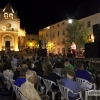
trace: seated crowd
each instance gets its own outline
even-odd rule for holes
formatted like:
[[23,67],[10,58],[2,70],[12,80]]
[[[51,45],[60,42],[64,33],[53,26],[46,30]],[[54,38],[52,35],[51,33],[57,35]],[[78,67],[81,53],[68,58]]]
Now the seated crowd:
[[[18,86],[19,87],[19,91],[26,97],[30,100],[41,100],[41,93],[39,93],[35,86],[36,86],[37,82],[37,76],[39,76],[45,79],[51,80],[51,81],[55,82],[56,85],[52,85],[52,89],[56,91],[60,90],[59,89],[58,84],[60,84],[68,88],[74,92],[76,93],[82,91],[82,89],[81,87],[76,80],[76,78],[79,78],[84,79],[90,82],[90,83],[94,83],[94,82],[98,85],[96,80],[100,80],[97,78],[93,80],[91,74],[93,74],[93,66],[89,63],[87,67],[82,64],[80,63],[79,63],[76,65],[78,69],[74,68],[74,66],[66,59],[62,61],[61,58],[54,57],[52,60],[50,58],[46,59],[39,57],[38,57],[31,59],[26,59],[26,60],[21,57],[18,58],[18,56],[14,56],[7,58],[6,62],[5,60],[4,62],[2,58],[0,64],[0,71],[4,76],[6,80],[6,75],[9,79],[14,80],[14,85]],[[77,94],[69,93],[68,94],[69,100],[75,100],[79,97]],[[7,89],[10,90],[12,89],[12,81],[7,81]],[[85,88],[88,90],[93,89],[92,84],[86,84],[84,88]],[[47,97],[47,96],[43,99],[45,100],[49,100],[50,98]],[[59,97],[60,96],[55,96],[59,98],[54,99],[56,100],[60,100]],[[41,81],[43,85],[44,85],[43,81]],[[85,71],[85,66],[86,68],[86,70]]]

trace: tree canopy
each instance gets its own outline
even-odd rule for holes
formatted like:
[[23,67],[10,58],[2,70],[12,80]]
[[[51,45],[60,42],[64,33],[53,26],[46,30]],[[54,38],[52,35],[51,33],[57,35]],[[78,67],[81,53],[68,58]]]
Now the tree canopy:
[[66,31],[67,34],[64,36],[67,38],[67,42],[71,43],[74,42],[78,45],[83,46],[88,40],[88,35],[89,37],[88,30],[88,29],[85,23],[81,22],[80,22],[77,20],[73,20],[73,22],[68,24],[67,28],[66,29],[67,33]]

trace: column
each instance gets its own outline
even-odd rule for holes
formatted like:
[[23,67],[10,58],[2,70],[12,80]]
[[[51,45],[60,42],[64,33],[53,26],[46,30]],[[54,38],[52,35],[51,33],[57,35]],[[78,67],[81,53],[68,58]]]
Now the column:
[[0,51],[2,51],[2,37],[0,35]]
[[15,36],[14,39],[14,51],[19,51],[18,46],[18,36]]

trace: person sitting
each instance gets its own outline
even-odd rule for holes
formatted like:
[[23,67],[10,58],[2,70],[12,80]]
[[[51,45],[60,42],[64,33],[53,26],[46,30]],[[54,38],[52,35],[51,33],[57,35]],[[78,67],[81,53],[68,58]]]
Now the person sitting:
[[34,69],[32,70],[36,71],[37,75],[41,77],[43,76],[43,71],[42,66],[40,62],[35,62]]
[[[78,83],[74,81],[75,73],[73,70],[69,69],[66,74],[67,74],[67,78],[62,79],[60,80],[60,84],[68,88],[74,92],[77,93],[75,92],[80,92],[81,90],[81,88]],[[79,97],[78,94],[74,94],[70,92],[68,94],[69,100],[75,100]]]
[[16,80],[19,76],[20,78],[20,73],[21,69],[25,68],[29,68],[28,67],[26,64],[22,64],[20,68],[20,66],[19,64],[15,72],[14,73],[13,79]]
[[63,66],[62,62],[61,64],[61,59],[58,59],[56,63],[54,64],[53,68],[55,73],[62,75],[61,74],[61,70]]
[[20,72],[20,77],[19,77],[15,80],[14,84],[19,87],[24,83],[26,82],[26,80],[25,75],[28,69],[29,68],[22,68]]
[[19,65],[14,73],[13,78],[13,80],[16,80],[20,75],[21,67]]
[[84,67],[83,64],[79,63],[77,65],[78,69],[79,70],[75,71],[76,75],[75,77],[81,78],[86,80],[90,82],[91,82],[91,77],[87,71],[85,69],[84,71]]
[[26,75],[26,82],[22,84],[20,88],[19,89],[19,90],[24,96],[30,100],[41,100],[38,93],[34,87],[35,82],[36,84],[37,77],[36,72],[31,70],[29,70],[27,71],[25,77]]
[[63,76],[66,76],[66,74],[68,70],[69,69],[74,70],[74,67],[68,62],[70,61],[65,61],[64,66],[65,67],[61,69],[63,70],[61,71]]
[[[43,65],[44,73],[43,74],[43,78],[50,80],[56,83],[57,85],[57,81],[61,80],[60,79],[60,76],[54,72],[52,67],[51,64],[47,63]],[[58,86],[52,85],[52,89],[55,90],[59,89],[58,88]]]
[[85,70],[84,71],[84,67],[83,64],[80,63],[77,65],[79,69],[74,73],[76,73],[76,77],[79,78],[81,78],[86,80],[90,83],[86,83],[84,88],[82,87],[84,90],[89,90],[93,88],[92,79],[92,78],[89,73]]
[[5,79],[7,83],[7,88],[9,91],[12,87],[12,82],[11,81],[13,78],[14,72],[13,74],[11,63],[9,62],[7,62],[5,63],[3,68],[4,68],[3,74]]
[[94,73],[94,68],[92,67],[94,67],[92,63],[90,62],[88,62],[88,65],[86,70],[92,74]]

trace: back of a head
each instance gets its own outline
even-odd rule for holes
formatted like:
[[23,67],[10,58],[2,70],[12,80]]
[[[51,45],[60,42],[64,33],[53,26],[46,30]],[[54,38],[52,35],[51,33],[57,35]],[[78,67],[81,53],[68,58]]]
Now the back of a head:
[[83,69],[84,67],[85,66],[81,63],[79,63],[75,66],[79,69]]
[[75,72],[73,70],[69,69],[67,73],[67,78],[72,79],[74,79],[75,75]]
[[35,71],[29,70],[26,72],[26,80],[34,84],[35,83],[36,83],[37,76]]
[[67,61],[64,63],[64,67],[69,67],[70,64],[69,61]]
[[22,70],[24,68],[28,68],[28,65],[26,64],[22,64],[21,68],[22,66]]
[[25,75],[28,70],[28,68],[22,68],[20,71],[20,76],[24,76],[25,78]]

